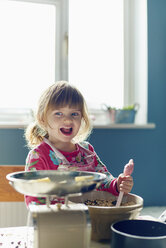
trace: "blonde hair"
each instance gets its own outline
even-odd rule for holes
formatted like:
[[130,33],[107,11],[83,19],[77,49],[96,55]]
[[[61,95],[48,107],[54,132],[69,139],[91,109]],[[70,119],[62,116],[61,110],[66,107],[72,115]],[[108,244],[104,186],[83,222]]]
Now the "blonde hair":
[[43,141],[44,137],[47,138],[49,137],[47,132],[43,124],[44,122],[47,123],[47,113],[50,108],[55,108],[64,107],[67,105],[70,107],[79,107],[80,110],[82,114],[81,126],[77,135],[73,140],[73,142],[79,142],[84,140],[90,135],[91,129],[91,123],[89,118],[87,106],[83,96],[82,95],[78,89],[74,86],[65,81],[58,81],[45,90],[39,99],[38,106],[36,113],[35,119],[34,123],[30,124],[27,128],[25,132],[25,136],[27,143],[27,144],[30,148],[34,147],[39,144]]

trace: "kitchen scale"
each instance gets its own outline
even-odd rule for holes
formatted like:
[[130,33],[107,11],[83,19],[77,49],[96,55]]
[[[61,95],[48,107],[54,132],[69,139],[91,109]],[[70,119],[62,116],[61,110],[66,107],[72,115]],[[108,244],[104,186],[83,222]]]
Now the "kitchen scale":
[[[91,227],[89,214],[87,205],[72,203],[69,198],[73,196],[79,196],[86,192],[92,191],[101,184],[106,177],[104,174],[92,172],[70,171],[43,170],[39,171],[17,172],[8,174],[7,178],[16,191],[25,195],[37,197],[46,197],[46,205],[39,205],[29,204],[28,209],[29,210],[28,219],[31,217],[33,228],[34,226],[34,241],[33,248],[88,248],[90,244]],[[65,204],[51,204],[51,197],[64,198]]]

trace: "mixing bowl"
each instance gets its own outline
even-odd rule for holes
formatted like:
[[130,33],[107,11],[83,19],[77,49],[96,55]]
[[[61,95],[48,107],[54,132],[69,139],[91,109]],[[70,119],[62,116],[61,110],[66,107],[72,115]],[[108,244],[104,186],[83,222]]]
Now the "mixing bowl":
[[[122,204],[127,204],[131,203],[131,205],[117,207],[113,206],[108,207],[102,206],[92,206],[88,205],[92,228],[91,239],[96,241],[109,240],[111,239],[111,226],[114,222],[126,219],[128,220],[130,219],[134,219],[138,217],[143,206],[143,200],[141,197],[134,194],[129,193],[129,194],[123,196]],[[118,197],[116,197],[110,193],[103,191],[93,191],[83,194],[82,196],[76,197],[71,197],[70,200],[71,201],[75,203],[83,203],[87,200],[107,200],[116,201]]]

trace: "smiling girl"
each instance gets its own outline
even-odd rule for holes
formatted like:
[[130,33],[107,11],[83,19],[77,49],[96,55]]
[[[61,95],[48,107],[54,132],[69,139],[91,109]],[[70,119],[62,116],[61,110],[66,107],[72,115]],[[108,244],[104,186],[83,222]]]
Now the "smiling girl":
[[[119,175],[118,179],[113,177],[99,158],[95,152],[93,147],[89,142],[85,141],[90,134],[91,130],[91,126],[87,108],[85,101],[79,90],[69,83],[65,81],[59,81],[48,88],[42,95],[39,100],[38,108],[36,113],[35,122],[28,127],[25,134],[28,145],[31,149],[26,160],[26,171],[35,170],[64,170],[87,171],[105,173],[106,175],[106,179],[101,186],[99,190],[107,191],[115,195],[119,194],[120,190],[126,193],[130,192],[133,186],[133,180],[131,176]],[[45,198],[40,198],[25,196],[26,203],[45,204]],[[51,204],[55,204],[61,200],[55,198],[51,200]]]

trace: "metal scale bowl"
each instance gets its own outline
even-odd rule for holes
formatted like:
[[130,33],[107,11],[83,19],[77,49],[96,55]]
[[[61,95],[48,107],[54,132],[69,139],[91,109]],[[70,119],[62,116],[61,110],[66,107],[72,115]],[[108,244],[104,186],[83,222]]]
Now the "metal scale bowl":
[[[29,216],[32,216],[32,220],[34,228],[34,248],[88,248],[90,243],[90,230],[91,228],[88,207],[83,204],[70,203],[67,199],[71,196],[78,196],[86,192],[92,191],[101,184],[106,177],[104,174],[92,172],[70,171],[62,171],[45,170],[41,171],[32,171],[11,173],[7,175],[7,178],[16,191],[26,195],[37,197],[46,197],[46,205],[37,205],[29,204]],[[64,197],[65,201],[65,204],[60,204],[50,205],[50,197]]]

